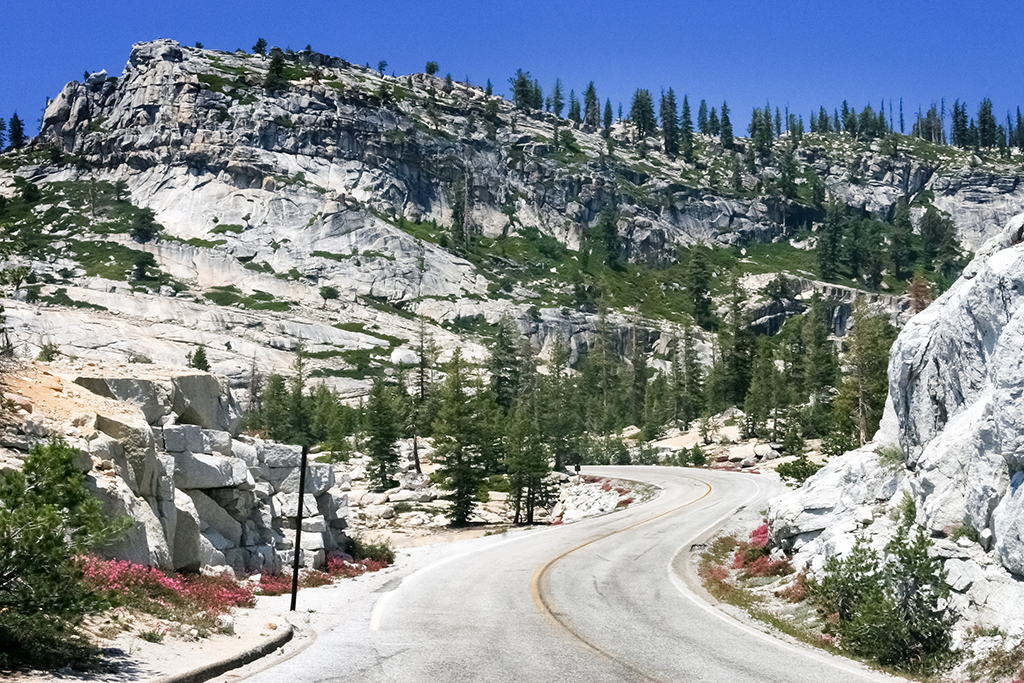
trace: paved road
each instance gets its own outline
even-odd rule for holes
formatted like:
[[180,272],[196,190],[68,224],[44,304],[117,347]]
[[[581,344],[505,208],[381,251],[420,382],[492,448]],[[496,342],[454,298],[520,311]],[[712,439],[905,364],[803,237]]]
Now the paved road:
[[372,596],[343,605],[332,604],[326,592],[318,609],[335,614],[335,622],[314,644],[290,660],[253,678],[258,681],[505,682],[577,681],[583,683],[621,682],[708,681],[740,683],[892,680],[841,659],[800,646],[789,645],[744,626],[693,595],[673,568],[673,560],[691,541],[747,503],[760,504],[758,477],[710,471],[655,467],[587,468],[590,473],[639,479],[661,486],[664,491],[655,501],[577,524],[509,534],[456,544],[423,557]]

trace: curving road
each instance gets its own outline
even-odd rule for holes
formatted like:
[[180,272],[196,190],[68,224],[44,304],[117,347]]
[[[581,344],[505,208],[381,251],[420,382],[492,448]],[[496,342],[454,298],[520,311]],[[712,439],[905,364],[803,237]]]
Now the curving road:
[[652,467],[586,468],[587,473],[641,480],[661,486],[663,493],[654,501],[606,516],[564,526],[520,532],[451,545],[419,560],[420,567],[383,585],[374,596],[335,605],[327,592],[316,607],[335,614],[336,621],[299,655],[255,677],[259,681],[505,682],[578,681],[582,683],[697,681],[744,683],[893,680],[847,661],[809,648],[787,644],[743,625],[696,597],[678,576],[683,564],[679,552],[738,508],[760,500],[757,477],[704,470]]

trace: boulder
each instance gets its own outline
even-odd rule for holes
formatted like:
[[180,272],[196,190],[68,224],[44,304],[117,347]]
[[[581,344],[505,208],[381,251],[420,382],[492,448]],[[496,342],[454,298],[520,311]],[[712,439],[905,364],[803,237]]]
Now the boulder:
[[[199,516],[201,532],[214,531],[235,546],[239,545],[241,541],[242,529],[241,524],[211,498],[201,491],[195,490],[184,491],[191,499]],[[216,548],[220,551],[224,548]],[[204,561],[203,564],[211,564]]]
[[135,418],[127,414],[112,415],[108,414],[97,414],[95,420],[95,428],[119,442],[123,451],[124,469],[130,469],[140,495],[145,496],[155,496],[159,471],[152,430],[144,420]]
[[77,384],[98,395],[134,404],[140,409],[149,425],[156,424],[170,412],[172,386],[170,381],[142,378],[79,376],[72,381]]
[[202,453],[218,454],[228,456],[232,456],[232,439],[230,434],[226,431],[202,429],[203,448]]
[[348,497],[346,493],[337,488],[333,488],[316,497],[317,506],[320,513],[327,521],[343,518],[347,516]]
[[107,558],[118,559],[149,566],[157,566],[163,569],[173,569],[171,549],[164,534],[164,528],[152,506],[142,498],[135,496],[120,477],[89,477],[87,481],[91,491],[100,501],[109,519],[130,518],[135,522],[118,541],[103,548],[102,553]]
[[281,468],[285,467],[296,468],[301,465],[302,449],[298,446],[269,442],[264,445],[263,454],[263,462],[270,467],[275,468]]
[[229,454],[246,462],[249,467],[257,467],[259,464],[258,452],[255,446],[238,440],[232,439]]
[[194,424],[206,429],[226,431],[236,435],[241,422],[241,410],[228,388],[226,381],[208,373],[197,371],[193,374],[181,374],[172,378],[173,389],[172,408],[181,423]]
[[185,452],[174,454],[175,464],[174,482],[176,487],[182,489],[209,489],[240,486],[245,485],[250,478],[248,468],[243,460],[234,458]]
[[174,503],[177,513],[175,532],[173,539],[173,568],[177,571],[191,572],[198,571],[201,565],[200,550],[200,536],[201,520],[192,498],[182,491],[175,488],[174,493]]
[[[280,493],[274,496],[274,503],[279,516],[285,518],[296,518],[298,514],[298,505],[299,497],[297,493]],[[303,496],[303,516],[314,516],[319,514],[316,498],[308,493]]]
[[[333,467],[328,464],[314,464],[307,465],[305,485],[305,493],[317,496],[330,488],[334,485]],[[298,493],[300,468],[293,468],[289,473],[276,487],[278,491],[286,493]]]

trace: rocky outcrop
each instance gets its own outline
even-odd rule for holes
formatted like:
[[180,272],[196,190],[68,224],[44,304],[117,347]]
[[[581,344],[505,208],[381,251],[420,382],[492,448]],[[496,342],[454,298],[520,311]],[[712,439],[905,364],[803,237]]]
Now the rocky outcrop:
[[770,513],[777,542],[796,552],[798,563],[819,571],[827,557],[851,548],[855,533],[868,533],[883,547],[894,525],[890,513],[913,500],[917,521],[931,532],[950,572],[956,604],[971,616],[1017,635],[1024,635],[1024,619],[1019,608],[1024,602],[1024,426],[1019,418],[1024,412],[1024,243],[1024,215],[1019,215],[982,248],[959,280],[935,302],[908,322],[890,352],[889,396],[882,425],[872,444],[832,461],[800,489],[772,502]]
[[[67,374],[56,368],[42,372],[51,388],[40,388],[43,398],[57,402],[57,406],[34,406],[42,415],[22,424],[22,437],[4,437],[3,443],[26,450],[50,434],[61,434],[83,453],[75,464],[88,473],[89,486],[112,518],[129,518],[133,523],[123,537],[101,551],[108,556],[167,569],[195,571],[206,565],[228,565],[238,572],[278,572],[291,561],[294,550],[301,450],[295,447],[237,435],[241,411],[223,379],[195,370],[149,368],[135,377],[123,369],[90,364],[88,373],[78,373],[70,363]],[[310,463],[305,499],[301,558],[307,566],[323,566],[328,551],[344,547],[348,513],[346,496],[334,488],[334,465]],[[68,400],[84,410],[62,425],[50,415],[65,412]]]

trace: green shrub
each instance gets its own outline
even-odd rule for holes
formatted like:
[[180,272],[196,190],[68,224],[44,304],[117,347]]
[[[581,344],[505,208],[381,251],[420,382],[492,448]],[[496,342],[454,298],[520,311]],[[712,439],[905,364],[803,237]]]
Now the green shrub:
[[797,460],[781,464],[777,467],[776,471],[783,480],[791,480],[799,484],[801,484],[818,471],[822,466],[811,461],[802,455]]
[[82,638],[72,638],[83,616],[99,604],[99,597],[85,585],[78,556],[107,542],[128,527],[130,520],[110,520],[86,486],[86,475],[73,466],[77,450],[61,440],[52,440],[46,444],[34,447],[20,472],[9,472],[0,484],[0,644],[0,669],[22,664],[57,669],[70,663],[80,664],[96,653]]
[[395,560],[395,553],[388,543],[384,542],[372,543],[367,543],[358,537],[350,539],[348,551],[356,562],[367,559],[387,565],[393,564]]
[[812,596],[840,637],[843,647],[858,655],[874,659],[883,665],[923,673],[934,671],[949,660],[951,643],[950,630],[956,616],[942,606],[949,594],[940,558],[929,557],[930,539],[920,527],[911,539],[909,518],[905,513],[903,521],[882,556],[870,548],[866,538],[860,536],[846,558],[833,557],[826,565],[821,583],[812,589]]
[[393,511],[397,514],[407,513],[413,511],[413,507],[411,503],[407,501],[401,501],[393,504]]

